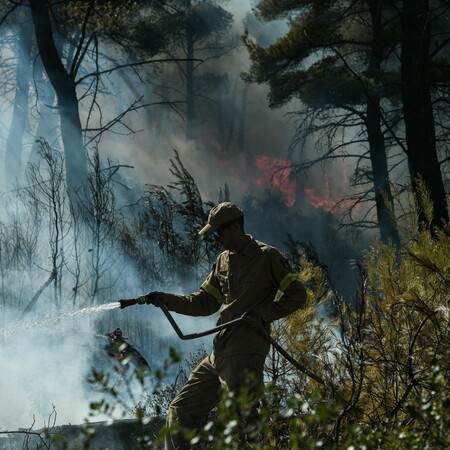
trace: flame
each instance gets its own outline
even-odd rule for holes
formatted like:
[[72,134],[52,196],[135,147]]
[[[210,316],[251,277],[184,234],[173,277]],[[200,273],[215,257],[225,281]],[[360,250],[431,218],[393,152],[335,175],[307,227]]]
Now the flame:
[[293,172],[289,161],[281,158],[265,155],[253,155],[241,152],[227,151],[218,140],[204,132],[202,134],[202,140],[210,145],[213,152],[217,157],[217,161],[223,172],[234,178],[244,180],[252,183],[256,186],[265,189],[269,188],[274,191],[279,191],[284,199],[286,206],[291,207],[296,204],[296,181],[292,176]]
[[291,208],[296,203],[296,185],[295,181],[292,177],[292,168],[288,167],[289,162],[280,158],[265,156],[267,155],[257,155],[255,158],[255,163],[256,167],[259,171],[259,176],[256,177],[255,182],[256,186],[269,186],[273,189],[279,190],[285,199],[286,205]]
[[315,189],[310,187],[311,188],[305,188],[304,191],[309,202],[313,207],[317,209],[321,208],[328,212],[332,212],[335,210],[338,200],[330,200],[326,194],[322,194],[317,193]]
[[339,214],[353,207],[354,213],[358,214],[360,209],[360,205],[356,205],[356,200],[348,199],[344,199],[338,194],[331,191],[327,180],[326,178],[322,193],[318,193],[314,188],[310,187],[305,188],[304,192],[310,205],[317,209],[322,209],[334,215]]

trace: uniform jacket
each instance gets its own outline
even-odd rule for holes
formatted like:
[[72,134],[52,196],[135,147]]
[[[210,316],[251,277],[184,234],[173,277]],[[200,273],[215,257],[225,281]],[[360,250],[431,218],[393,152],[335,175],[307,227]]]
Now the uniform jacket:
[[[284,256],[276,249],[249,236],[249,243],[241,253],[235,253],[227,250],[219,255],[209,275],[198,292],[187,295],[164,294],[168,309],[178,313],[194,316],[207,316],[219,311],[218,325],[240,317],[247,312],[254,312],[260,315],[263,320],[266,331],[270,333],[270,322],[286,316],[303,306],[307,295],[304,287]],[[214,337],[214,352],[218,355],[227,356],[239,354],[254,354],[267,355],[270,345],[258,331],[244,323],[221,331]],[[276,294],[282,292],[281,296]]]

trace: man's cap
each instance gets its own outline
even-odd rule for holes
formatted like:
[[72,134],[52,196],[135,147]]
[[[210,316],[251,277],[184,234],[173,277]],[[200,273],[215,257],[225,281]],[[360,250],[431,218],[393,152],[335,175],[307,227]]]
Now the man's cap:
[[199,235],[207,236],[211,235],[214,231],[218,230],[222,225],[226,224],[243,217],[243,211],[239,207],[234,204],[230,202],[224,202],[217,205],[211,209],[208,219],[208,223],[200,230]]

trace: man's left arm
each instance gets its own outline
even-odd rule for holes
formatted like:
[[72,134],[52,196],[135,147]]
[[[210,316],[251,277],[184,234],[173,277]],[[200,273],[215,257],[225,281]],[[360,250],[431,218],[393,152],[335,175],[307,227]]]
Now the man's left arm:
[[285,317],[299,309],[305,305],[307,298],[307,293],[305,287],[300,281],[297,274],[283,255],[274,249],[270,257],[271,272],[274,282],[277,286],[279,291],[283,293],[277,301],[274,301],[257,311],[264,322],[269,323],[279,319]]

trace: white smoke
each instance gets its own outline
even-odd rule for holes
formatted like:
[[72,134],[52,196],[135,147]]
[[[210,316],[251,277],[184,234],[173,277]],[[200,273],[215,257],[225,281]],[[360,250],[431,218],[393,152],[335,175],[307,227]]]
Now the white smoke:
[[[136,337],[135,330],[139,325],[154,341],[142,351],[153,370],[163,363],[169,345],[176,345],[185,355],[202,344],[210,348],[212,337],[207,337],[200,341],[180,342],[160,311],[147,307],[138,311],[131,309],[88,315],[72,316],[73,310],[61,310],[50,321],[44,307],[52,302],[44,295],[38,300],[38,308],[28,315],[26,320],[18,321],[18,317],[42,281],[42,271],[40,267],[32,272],[24,269],[29,285],[20,297],[20,302],[13,311],[0,304],[0,430],[26,428],[35,422],[37,429],[46,423],[55,405],[58,424],[82,423],[90,413],[89,403],[97,398],[98,393],[87,381],[92,368],[108,359],[102,351],[102,340],[96,336],[120,326],[127,337]],[[271,188],[269,181],[255,189],[255,180],[262,175],[253,163],[258,154],[286,158],[294,126],[286,117],[289,108],[273,111],[267,106],[267,87],[250,85],[248,95],[244,146],[238,151],[236,138],[227,150],[217,144],[212,130],[216,130],[216,111],[212,110],[206,122],[199,125],[199,137],[193,142],[187,142],[184,136],[183,122],[176,113],[157,107],[133,113],[123,119],[123,123],[137,132],[130,134],[104,134],[98,146],[102,159],[132,167],[119,170],[126,185],[139,195],[145,188],[146,183],[165,185],[172,181],[169,161],[177,150],[186,168],[196,181],[204,200],[217,201],[220,187],[229,184],[233,201],[240,203],[246,194],[258,195]],[[234,0],[223,5],[233,13],[238,34],[243,34],[246,28],[261,42],[268,43],[284,32],[286,25],[282,22],[258,26],[248,15],[254,2]],[[115,87],[116,97],[99,96],[103,104],[106,122],[138,98],[144,87],[128,74],[123,75],[118,72],[110,77],[111,85]],[[299,221],[292,222],[296,228],[292,229],[288,221],[274,225],[268,212],[264,211],[264,222],[257,217],[248,221],[250,233],[257,232],[255,238],[273,237],[271,243],[279,246],[288,231],[296,237],[310,236]],[[110,291],[111,301],[120,296],[134,296],[152,289],[188,293],[193,286],[153,286],[150,279],[145,286],[141,286],[132,270],[120,270],[115,288]],[[215,61],[214,71],[220,74],[228,74],[237,87],[237,101],[241,100],[243,86],[239,76],[250,67],[246,49],[241,45],[224,58]],[[213,326],[214,317],[202,319],[175,316],[185,334],[202,331]],[[1,103],[1,109],[6,111],[3,134],[6,134],[12,108]],[[41,258],[48,264],[48,249],[41,249],[48,238],[40,234]],[[152,86],[146,86],[144,102],[151,101]],[[11,288],[17,291],[24,289],[14,277]],[[321,233],[316,221],[311,227],[316,235]],[[70,245],[65,247],[65,262],[69,259]],[[67,287],[67,303],[72,294]],[[118,207],[125,206],[119,200]]]
[[[86,382],[89,368],[94,331],[87,320],[65,321],[40,326],[39,320],[18,322],[11,317],[8,325],[0,330],[0,359],[2,363],[0,374],[0,395],[2,407],[0,411],[0,422],[2,429],[11,430],[20,427],[28,428],[35,422],[37,428],[48,424],[48,419],[54,405],[58,415],[58,423],[81,423],[88,412],[87,394],[89,387]],[[1,336],[2,332],[8,336]]]

